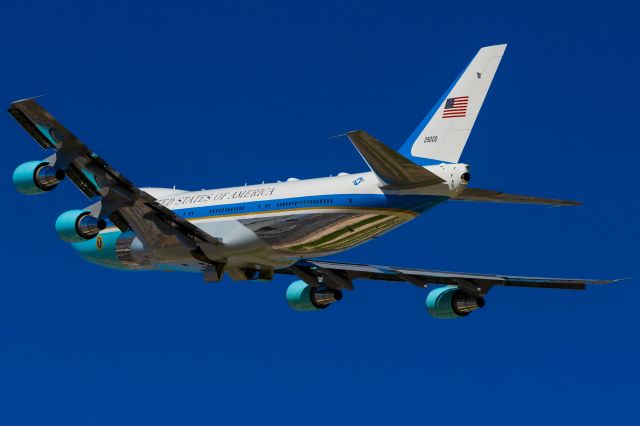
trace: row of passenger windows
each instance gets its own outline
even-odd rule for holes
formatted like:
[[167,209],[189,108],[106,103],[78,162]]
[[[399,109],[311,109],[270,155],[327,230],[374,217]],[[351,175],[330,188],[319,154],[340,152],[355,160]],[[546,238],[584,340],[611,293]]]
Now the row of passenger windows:
[[229,213],[242,211],[246,210],[244,206],[238,206],[236,207],[230,207],[214,209],[209,210],[209,213]]
[[[246,207],[242,206],[238,206],[236,207],[228,207],[224,208],[212,209],[209,210],[209,214],[224,213],[230,213],[244,211]],[[184,217],[190,216],[194,216],[194,211],[189,211],[187,212],[183,212],[180,214]]]
[[317,199],[315,200],[304,200],[288,202],[282,202],[277,204],[278,207],[305,206],[312,205],[326,204],[333,203],[333,199]]
[[[333,203],[332,197],[327,199],[301,200],[297,201],[285,202],[280,202],[275,205],[278,207],[284,207],[307,206],[313,205],[328,204]],[[209,214],[213,214],[230,213],[240,212],[245,210],[245,206],[237,206],[235,207],[223,207],[209,210]],[[195,211],[189,211],[187,212],[182,212],[182,216],[193,216]],[[266,208],[270,208],[272,203],[265,203],[264,205],[260,204],[258,206],[259,209],[263,207]]]

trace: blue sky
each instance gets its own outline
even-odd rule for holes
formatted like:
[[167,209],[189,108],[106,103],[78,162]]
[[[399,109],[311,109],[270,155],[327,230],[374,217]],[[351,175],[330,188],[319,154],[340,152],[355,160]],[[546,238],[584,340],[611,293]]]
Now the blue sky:
[[[85,142],[138,185],[198,189],[362,171],[367,167],[347,141],[327,137],[358,127],[398,148],[480,46],[505,42],[510,44],[462,159],[472,164],[474,187],[586,201],[580,208],[552,209],[542,207],[448,203],[384,237],[338,256],[342,260],[449,270],[554,276],[621,277],[638,275],[637,119],[638,7],[614,1],[604,3],[435,1],[431,2],[170,2],[13,2],[2,7],[0,91],[4,102],[45,93],[44,104]],[[65,425],[299,423],[419,424],[463,420],[482,424],[611,423],[636,418],[638,370],[638,280],[581,292],[502,288],[491,291],[486,308],[461,321],[436,321],[424,312],[425,292],[411,286],[363,282],[338,305],[311,315],[289,310],[283,297],[288,282],[204,284],[198,275],[171,273],[122,273],[86,264],[54,234],[53,223],[59,213],[88,203],[69,183],[44,197],[22,197],[12,189],[10,173],[20,162],[43,158],[40,149],[7,114],[0,122],[5,151],[0,160],[4,242],[0,247],[3,276],[0,286],[0,423]]]

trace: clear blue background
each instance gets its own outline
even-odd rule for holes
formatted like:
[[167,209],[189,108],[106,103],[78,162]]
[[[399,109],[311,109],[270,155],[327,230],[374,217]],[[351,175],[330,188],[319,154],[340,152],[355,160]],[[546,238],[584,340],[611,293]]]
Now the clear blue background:
[[[156,2],[108,1],[100,2],[5,2],[0,13],[1,102],[47,93],[42,102],[86,143],[138,185],[198,189],[362,171],[367,167],[347,141],[327,137],[361,127],[397,148],[481,45],[508,42],[509,47],[462,159],[473,165],[473,186],[527,194],[584,200],[585,206],[573,208],[448,203],[390,234],[339,256],[343,260],[450,270],[555,276],[620,277],[638,275],[638,7],[614,1],[593,3],[458,1],[370,2]],[[638,280],[581,292],[503,288],[491,291],[486,308],[461,321],[437,321],[424,311],[425,292],[412,286],[363,282],[339,304],[323,312],[303,314],[290,310],[283,299],[288,280],[280,277],[273,282],[204,284],[198,275],[171,273],[123,273],[86,264],[55,235],[52,223],[60,212],[89,203],[68,181],[47,197],[22,197],[11,187],[12,168],[24,161],[43,158],[43,152],[7,114],[0,122],[4,151],[0,157],[3,240],[0,249],[0,423],[87,425],[160,424],[428,424],[458,422],[501,424],[609,424],[638,418]]]

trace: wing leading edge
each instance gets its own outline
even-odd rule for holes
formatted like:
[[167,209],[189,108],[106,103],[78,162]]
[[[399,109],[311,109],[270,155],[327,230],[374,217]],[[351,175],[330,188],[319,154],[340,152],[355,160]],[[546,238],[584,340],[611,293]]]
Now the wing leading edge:
[[484,296],[494,285],[507,286],[545,288],[579,290],[584,290],[588,284],[609,284],[620,280],[602,280],[563,278],[528,277],[492,274],[461,273],[386,266],[358,264],[312,260],[301,260],[287,269],[278,271],[282,273],[295,274],[308,284],[316,287],[322,285],[335,288],[352,289],[352,280],[359,279],[409,283],[421,287],[425,287],[430,284],[459,286],[463,291]]

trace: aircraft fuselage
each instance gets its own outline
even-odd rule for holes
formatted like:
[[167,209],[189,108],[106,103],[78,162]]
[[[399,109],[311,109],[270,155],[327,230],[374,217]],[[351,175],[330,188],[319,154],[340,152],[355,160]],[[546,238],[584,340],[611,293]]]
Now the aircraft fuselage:
[[[300,259],[325,256],[344,251],[370,240],[411,220],[422,213],[460,192],[467,184],[458,177],[469,167],[464,164],[444,164],[427,167],[444,178],[449,176],[449,181],[424,189],[394,191],[381,188],[383,184],[374,173],[343,174],[333,177],[302,180],[293,179],[283,182],[191,192],[164,188],[141,188],[158,199],[159,203],[183,217],[208,233],[221,238],[222,246],[206,252],[208,257],[220,259],[230,268],[279,268],[288,266]],[[95,239],[72,244],[86,260],[106,266],[129,269],[154,269],[201,272],[205,265],[193,257],[183,244],[170,245],[151,251],[146,249],[131,231],[123,233],[114,225],[110,223]]]

